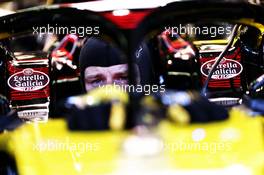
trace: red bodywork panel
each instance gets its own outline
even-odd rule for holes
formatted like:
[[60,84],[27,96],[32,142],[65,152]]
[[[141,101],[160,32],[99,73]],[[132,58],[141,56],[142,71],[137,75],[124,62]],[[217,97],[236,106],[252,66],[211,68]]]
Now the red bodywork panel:
[[[41,64],[37,65],[39,64],[34,65],[35,63],[30,65],[24,66],[18,63],[20,63],[20,61],[16,60],[16,64],[14,64],[14,61],[9,61],[8,64],[8,70],[9,78],[8,85],[10,90],[9,93],[9,97],[12,102],[16,104],[16,102],[20,101],[39,99],[45,99],[49,98],[50,94],[50,87],[49,85],[50,81],[49,76],[50,78],[48,64]],[[32,58],[34,59],[29,59],[31,60],[43,62],[43,60],[47,60],[47,63],[48,63],[48,58]],[[28,69],[32,71],[29,75],[23,74],[24,69],[25,70]],[[34,89],[35,90],[30,90],[30,88]],[[18,89],[20,90],[16,90],[16,88]]]
[[108,12],[102,13],[102,17],[103,16],[118,26],[119,28],[124,29],[135,29],[138,25],[143,19],[144,18],[151,12],[153,11],[151,10],[145,10],[143,11],[139,11],[131,12],[127,15],[121,16],[115,16],[112,12]]
[[[230,87],[240,88],[241,86],[241,74],[235,77],[230,79],[220,80],[211,79],[209,82],[208,87],[211,88],[232,88]],[[240,63],[241,61],[241,54],[240,49],[239,47],[230,53],[229,51],[228,55],[225,55],[225,58],[237,61]],[[214,59],[219,55],[218,51],[217,53],[210,53],[210,56],[208,56],[208,53],[204,54],[205,53],[201,54],[200,59],[200,64],[202,65],[206,62]],[[207,77],[203,75],[202,76],[202,83],[203,85]],[[231,82],[234,85],[232,86],[231,87]]]

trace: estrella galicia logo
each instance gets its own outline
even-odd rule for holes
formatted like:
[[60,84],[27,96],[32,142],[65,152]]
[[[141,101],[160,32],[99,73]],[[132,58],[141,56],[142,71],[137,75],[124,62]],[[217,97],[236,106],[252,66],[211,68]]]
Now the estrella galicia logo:
[[7,82],[9,87],[15,90],[20,91],[26,92],[27,91],[35,91],[41,89],[45,87],[49,84],[50,79],[49,78],[45,73],[38,71],[36,71],[30,68],[28,68],[16,73],[9,77],[8,82]]
[[[243,68],[241,64],[237,61],[229,59],[223,58],[219,64],[216,68],[211,78],[216,80],[220,80],[229,79],[233,78],[239,75],[240,75],[243,70]],[[214,59],[204,63],[201,67],[200,70],[203,75],[207,77],[214,64],[216,60]]]

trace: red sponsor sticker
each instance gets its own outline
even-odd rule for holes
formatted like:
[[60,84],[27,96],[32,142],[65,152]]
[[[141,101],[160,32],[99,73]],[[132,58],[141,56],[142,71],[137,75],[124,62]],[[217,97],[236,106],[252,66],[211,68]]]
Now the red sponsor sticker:
[[[239,75],[240,75],[243,70],[243,68],[241,64],[237,61],[229,59],[223,58],[223,59],[219,64],[215,70],[211,78],[216,80],[220,80],[229,79],[233,78]],[[205,62],[201,67],[200,70],[203,75],[207,77],[214,64],[216,60],[214,60],[216,59]]]
[[16,73],[9,77],[8,82],[7,82],[9,87],[15,90],[25,92],[31,91],[35,91],[43,88],[47,86],[48,85],[50,80],[49,79],[48,75],[42,72],[33,70],[34,69],[28,68],[27,69],[23,69],[22,71]]

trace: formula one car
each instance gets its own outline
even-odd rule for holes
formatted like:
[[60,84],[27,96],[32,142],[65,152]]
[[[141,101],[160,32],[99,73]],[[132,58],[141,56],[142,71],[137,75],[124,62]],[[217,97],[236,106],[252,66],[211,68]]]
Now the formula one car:
[[264,171],[263,115],[264,111],[263,89],[264,81],[263,37],[264,21],[263,16],[264,10],[261,6],[243,2],[206,2],[194,1],[170,2],[147,1],[143,4],[128,0],[126,4],[109,1],[93,1],[82,3],[57,5],[28,9],[0,18],[0,62],[1,85],[0,144],[0,174],[158,174],[229,174],[262,175]]

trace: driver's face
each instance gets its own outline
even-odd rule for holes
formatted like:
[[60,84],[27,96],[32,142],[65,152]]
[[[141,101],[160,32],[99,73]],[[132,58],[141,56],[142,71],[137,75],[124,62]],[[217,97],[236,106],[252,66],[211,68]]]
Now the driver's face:
[[104,85],[110,84],[123,85],[127,85],[128,83],[128,65],[126,64],[120,64],[118,65],[110,66],[108,67],[92,66],[86,68],[84,72],[85,86],[86,91],[88,91],[94,88]]

